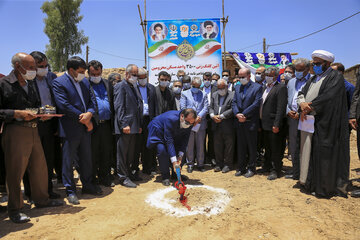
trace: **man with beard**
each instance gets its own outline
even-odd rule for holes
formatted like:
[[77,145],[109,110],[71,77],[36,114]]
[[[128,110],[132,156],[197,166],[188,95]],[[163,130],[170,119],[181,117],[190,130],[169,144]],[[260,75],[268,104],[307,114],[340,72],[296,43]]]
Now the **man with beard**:
[[[337,71],[332,69],[330,65],[334,60],[334,55],[327,51],[321,50],[317,50],[312,53],[314,75],[305,85],[298,95],[298,103],[300,107],[300,121],[304,122],[313,119],[313,129],[302,129],[301,133],[300,158],[300,183],[305,185],[305,189],[313,193],[318,197],[329,198],[337,194],[344,197],[347,197],[346,187],[349,175],[349,165],[350,161],[349,150],[349,139],[347,107],[347,101],[343,75]],[[308,161],[309,170],[305,169]]]

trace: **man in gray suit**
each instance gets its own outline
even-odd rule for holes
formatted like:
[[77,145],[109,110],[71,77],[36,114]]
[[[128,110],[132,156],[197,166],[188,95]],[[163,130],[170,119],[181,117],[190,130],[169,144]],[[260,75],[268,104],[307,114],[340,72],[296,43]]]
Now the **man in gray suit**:
[[130,180],[131,168],[135,160],[135,154],[136,138],[142,131],[143,102],[139,92],[136,87],[138,75],[138,67],[133,64],[129,64],[126,69],[125,81],[116,84],[114,88],[115,128],[115,134],[117,134],[117,173],[123,186],[128,187],[135,188],[137,185]]
[[298,180],[300,175],[300,161],[299,156],[298,133],[298,125],[299,119],[298,106],[296,101],[297,99],[298,93],[305,84],[310,77],[309,71],[310,69],[310,60],[303,58],[298,58],[295,63],[295,78],[290,79],[287,86],[288,96],[288,101],[286,110],[288,123],[289,127],[289,143],[288,148],[291,156],[292,162],[292,173],[285,175],[285,178],[291,179]]
[[216,172],[222,171],[224,173],[229,172],[232,163],[234,151],[234,137],[235,139],[233,124],[233,114],[231,105],[234,94],[234,92],[228,90],[228,86],[227,81],[221,79],[217,81],[217,91],[212,94],[212,97],[209,110],[210,117],[213,122],[211,126],[214,133],[214,150],[215,154],[216,166],[214,170]]
[[187,170],[190,174],[193,170],[195,155],[196,151],[196,157],[199,171],[205,171],[204,166],[204,158],[205,134],[207,125],[206,116],[209,107],[207,95],[206,93],[200,90],[200,87],[202,82],[199,77],[194,77],[191,82],[192,86],[191,89],[182,92],[180,103],[181,110],[191,108],[195,110],[197,114],[197,118],[194,124],[199,126],[194,126],[191,132],[187,149],[187,158],[188,166]]

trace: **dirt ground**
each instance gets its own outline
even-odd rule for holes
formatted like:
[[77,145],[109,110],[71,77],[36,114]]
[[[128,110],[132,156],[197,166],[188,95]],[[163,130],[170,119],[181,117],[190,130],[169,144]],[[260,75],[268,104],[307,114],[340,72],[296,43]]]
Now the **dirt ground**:
[[[160,210],[150,206],[144,201],[150,193],[163,188],[159,177],[151,179],[143,175],[144,181],[140,182],[136,189],[130,189],[117,185],[113,189],[103,188],[105,195],[101,197],[92,197],[88,195],[81,195],[79,186],[80,205],[75,206],[69,205],[57,208],[41,209],[31,208],[27,204],[25,211],[31,218],[31,222],[24,224],[12,224],[5,213],[0,213],[0,238],[5,239],[184,239],[188,240],[193,239],[324,239],[360,239],[360,199],[335,197],[329,200],[316,198],[302,193],[297,189],[292,188],[296,181],[281,178],[274,181],[268,181],[264,175],[257,175],[249,179],[234,176],[235,170],[228,173],[215,173],[209,169],[203,173],[196,171],[190,174],[184,173],[191,178],[185,183],[195,185],[202,184],[227,190],[231,197],[231,201],[222,213],[208,217],[204,215],[187,216],[180,218],[166,215]],[[360,187],[359,178],[360,164],[357,155],[355,136],[351,136],[351,159],[350,176],[356,188]],[[199,200],[199,193],[194,192],[197,188],[192,188],[189,197],[194,196]],[[285,169],[292,165],[290,161],[284,159]],[[63,189],[58,185],[56,191],[65,196]],[[169,196],[174,198],[174,191]],[[194,199],[188,202],[195,204]]]

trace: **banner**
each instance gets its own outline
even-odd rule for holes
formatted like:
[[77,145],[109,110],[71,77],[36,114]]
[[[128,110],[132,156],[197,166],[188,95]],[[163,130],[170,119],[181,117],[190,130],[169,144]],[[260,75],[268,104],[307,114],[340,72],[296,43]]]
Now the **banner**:
[[267,68],[271,66],[275,66],[281,69],[283,69],[292,62],[291,56],[290,53],[252,53],[244,52],[246,53],[238,52],[228,52],[238,61],[243,62],[248,65],[256,69],[257,68],[262,65],[266,67]]
[[148,60],[149,82],[155,85],[158,85],[158,76],[159,72],[164,71],[168,72],[171,76],[173,80],[177,80],[176,75],[179,70],[184,70],[187,75],[192,76],[201,76],[206,72],[217,73],[221,76],[222,66],[221,39],[220,22],[220,18],[214,19],[202,19],[180,20],[159,20],[147,21],[148,25],[147,34],[148,32]]

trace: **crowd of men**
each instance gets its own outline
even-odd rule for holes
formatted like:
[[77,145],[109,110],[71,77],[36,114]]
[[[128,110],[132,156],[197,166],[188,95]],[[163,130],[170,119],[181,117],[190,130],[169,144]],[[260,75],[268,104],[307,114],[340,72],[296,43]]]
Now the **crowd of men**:
[[[64,203],[53,199],[61,197],[53,189],[52,182],[55,171],[59,181],[64,185],[68,202],[72,204],[79,204],[73,173],[75,169],[79,173],[83,194],[103,195],[100,185],[114,187],[114,175],[124,187],[137,188],[136,182],[141,181],[140,171],[154,177],[160,169],[163,185],[169,186],[176,175],[170,163],[187,165],[186,172],[205,171],[205,164],[211,165],[215,172],[227,173],[235,169],[235,176],[249,178],[259,173],[267,175],[268,181],[283,177],[298,180],[294,187],[321,198],[329,198],[336,195],[346,197],[349,180],[349,134],[352,128],[358,130],[360,84],[358,83],[353,97],[354,87],[343,78],[344,66],[340,63],[334,63],[335,55],[323,50],[317,50],[312,53],[312,60],[300,58],[293,64],[287,65],[280,78],[279,68],[261,66],[256,69],[255,81],[251,81],[251,71],[243,67],[232,77],[229,70],[224,70],[221,77],[218,73],[205,72],[202,76],[191,77],[179,69],[175,80],[165,71],[159,72],[156,87],[149,82],[147,71],[132,64],[126,66],[124,79],[118,74],[112,73],[107,80],[102,77],[103,65],[94,59],[87,64],[79,56],[72,57],[67,61],[66,72],[59,77],[50,71],[47,57],[42,52],[16,53],[12,59],[13,72],[0,79],[0,114],[2,123],[1,185],[7,185],[9,218],[15,223],[29,222],[29,217],[22,212],[23,202],[20,183],[23,179],[26,197],[37,207],[51,207],[60,206]],[[39,116],[32,110],[46,106],[55,106],[60,117]],[[292,172],[283,172],[283,159],[286,147],[288,145],[288,157],[292,162]],[[177,136],[171,136],[171,129],[178,129]],[[359,196],[359,191],[354,191],[353,196]]]

